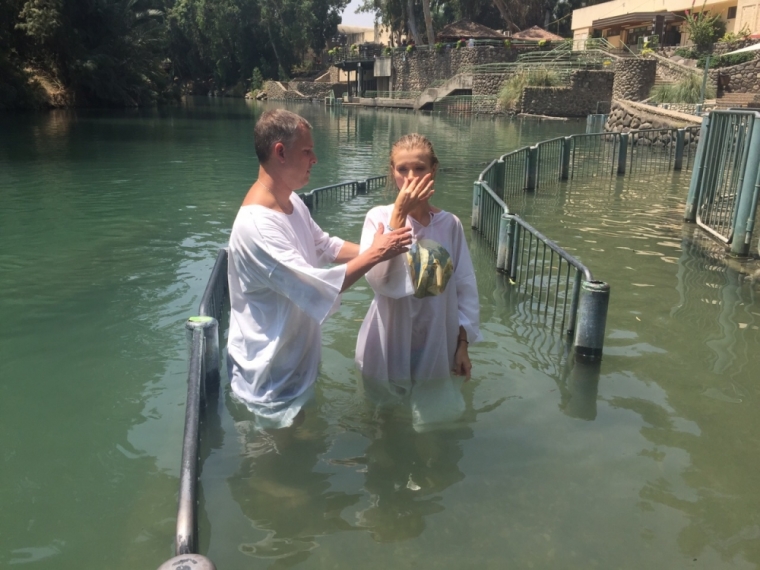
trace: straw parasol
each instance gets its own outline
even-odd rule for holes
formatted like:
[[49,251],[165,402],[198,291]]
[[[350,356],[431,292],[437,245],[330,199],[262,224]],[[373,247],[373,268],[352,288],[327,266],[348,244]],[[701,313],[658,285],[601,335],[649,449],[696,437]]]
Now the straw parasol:
[[537,26],[532,26],[531,28],[512,34],[512,39],[517,39],[535,41],[545,40],[550,41],[564,41],[563,37],[557,35],[547,31]]
[[486,26],[464,19],[445,26],[437,35],[437,39],[442,42],[455,41],[460,39],[491,40],[503,40],[507,37],[499,32]]

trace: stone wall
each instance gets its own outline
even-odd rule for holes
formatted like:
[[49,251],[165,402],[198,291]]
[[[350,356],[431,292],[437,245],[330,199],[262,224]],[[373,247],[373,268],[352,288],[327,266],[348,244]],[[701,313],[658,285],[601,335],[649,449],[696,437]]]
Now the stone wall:
[[565,87],[526,87],[523,91],[520,103],[521,113],[541,115],[567,117],[585,117],[590,114],[596,113],[598,102],[602,101],[607,102],[611,101],[614,78],[614,73],[610,71],[598,70],[580,70],[572,73],[569,85]]
[[715,56],[720,55],[755,44],[760,43],[760,40],[756,39],[751,39],[749,38],[744,40],[739,40],[731,43],[721,42],[714,44],[713,53]]
[[[691,115],[697,115],[697,104],[681,103],[661,103],[651,106],[658,108],[675,111]],[[705,112],[715,107],[715,104],[705,104],[701,107],[701,111]]]
[[434,50],[417,49],[410,53],[403,51],[394,51],[392,56],[394,73],[393,86],[393,91],[420,91],[429,86],[434,82],[445,80],[465,71],[471,66],[491,63],[512,62],[516,61],[518,52],[511,48],[492,46],[478,46],[471,48],[464,47],[459,49],[450,48],[438,53]]
[[618,99],[640,101],[647,98],[651,89],[654,85],[656,74],[657,64],[656,60],[639,58],[628,58],[619,60],[616,64],[613,88],[613,96]]
[[294,89],[307,97],[317,99],[321,101],[333,91],[336,84],[319,82],[303,81],[293,81],[288,84],[289,90]]
[[652,128],[682,128],[688,126],[701,125],[702,121],[701,117],[630,101],[614,99],[605,129],[609,132],[625,132],[631,128],[640,128],[640,124],[650,124]]
[[263,91],[266,92],[268,100],[308,100],[308,98],[299,92],[289,88],[289,84],[276,81],[266,81],[264,84]]
[[[675,111],[663,109],[629,101],[613,100],[611,111],[605,127],[605,132],[626,133],[639,130],[679,128],[701,125],[702,118]],[[646,135],[647,140],[646,144],[668,144],[670,140],[670,135],[666,133],[653,133]],[[696,146],[698,135],[693,136],[687,131],[685,142]]]
[[720,68],[709,71],[710,80],[716,84],[719,75],[725,76],[729,77],[728,84],[724,91],[730,93],[760,93],[760,51],[753,60],[740,64],[729,67]]
[[700,72],[699,70],[677,63],[658,54],[654,53],[646,57],[657,62],[657,68],[656,73],[666,80],[675,81],[679,81],[689,75]]
[[473,113],[494,113],[500,110],[498,104],[497,97],[503,83],[508,75],[507,73],[496,73],[492,74],[477,74],[473,76],[472,95],[473,93]]

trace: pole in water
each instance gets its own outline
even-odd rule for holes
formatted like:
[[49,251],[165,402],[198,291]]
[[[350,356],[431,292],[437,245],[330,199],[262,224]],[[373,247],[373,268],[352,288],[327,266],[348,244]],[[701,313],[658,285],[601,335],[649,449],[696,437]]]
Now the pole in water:
[[219,347],[218,324],[217,320],[212,317],[206,316],[190,317],[186,323],[186,327],[189,341],[192,337],[192,333],[194,329],[198,328],[203,330],[205,341],[204,364],[205,373],[204,382],[204,388],[203,398],[208,393],[214,393],[218,391],[220,378],[220,356]]
[[610,291],[610,287],[607,283],[599,281],[584,281],[581,286],[581,296],[579,305],[574,346],[576,358],[581,360],[592,361],[601,360],[603,347]]
[[216,568],[212,561],[202,555],[196,554],[187,554],[183,555],[177,556],[163,563],[157,570],[216,570]]

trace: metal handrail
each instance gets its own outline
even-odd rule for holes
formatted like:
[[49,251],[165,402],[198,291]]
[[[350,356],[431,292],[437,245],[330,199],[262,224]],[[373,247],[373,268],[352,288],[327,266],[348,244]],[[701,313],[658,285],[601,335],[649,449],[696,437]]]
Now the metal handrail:
[[352,198],[358,195],[362,195],[375,188],[384,186],[388,175],[380,175],[361,180],[348,181],[316,188],[298,195],[311,210],[317,208],[326,201],[330,201],[337,202]]

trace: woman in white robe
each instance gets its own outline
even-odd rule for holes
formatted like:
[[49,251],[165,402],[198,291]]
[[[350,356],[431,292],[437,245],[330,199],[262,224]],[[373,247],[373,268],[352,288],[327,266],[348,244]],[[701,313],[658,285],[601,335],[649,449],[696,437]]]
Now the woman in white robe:
[[468,350],[469,343],[481,340],[479,325],[479,300],[473,267],[461,222],[455,215],[437,208],[428,202],[433,193],[433,179],[438,161],[429,141],[420,135],[406,135],[394,145],[391,154],[391,172],[400,192],[394,204],[373,208],[366,216],[360,246],[361,250],[370,246],[373,235],[381,224],[387,232],[404,224],[412,228],[413,246],[409,252],[377,265],[365,275],[375,295],[360,330],[356,350],[356,362],[362,374],[367,391],[382,399],[392,396],[410,396],[416,426],[455,419],[465,410],[461,393],[461,379],[469,380],[471,366]]

